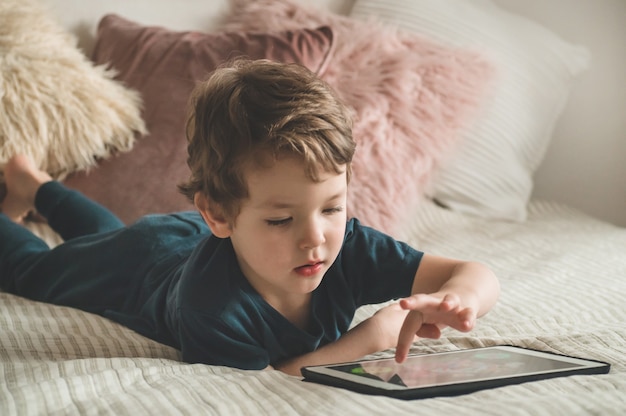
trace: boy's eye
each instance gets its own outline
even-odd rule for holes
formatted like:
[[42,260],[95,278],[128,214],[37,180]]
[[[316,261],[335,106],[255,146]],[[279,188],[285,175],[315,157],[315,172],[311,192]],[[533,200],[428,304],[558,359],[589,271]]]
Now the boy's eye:
[[329,208],[324,210],[323,212],[326,214],[331,214],[338,213],[343,211],[343,207],[339,206],[337,207]]
[[[292,217],[286,217],[288,218],[274,219],[268,219],[264,221],[270,226],[284,226],[290,223],[293,219]],[[343,211],[343,207],[339,206],[336,207],[328,208],[322,211],[325,215],[329,215],[342,212]]]
[[266,223],[270,226],[280,226],[288,224],[291,220],[291,218],[283,218],[285,219],[267,220],[266,219]]

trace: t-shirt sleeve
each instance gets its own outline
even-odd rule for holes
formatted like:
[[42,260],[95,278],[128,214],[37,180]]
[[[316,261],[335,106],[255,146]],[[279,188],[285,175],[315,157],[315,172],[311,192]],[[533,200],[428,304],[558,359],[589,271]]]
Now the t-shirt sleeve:
[[358,220],[354,219],[348,222],[344,244],[339,259],[339,264],[356,301],[358,305],[378,303],[410,295],[414,277],[421,261],[423,253],[383,233],[360,224]]
[[211,365],[225,366],[248,370],[258,370],[265,369],[270,363],[268,352],[261,346],[244,330],[238,330],[231,327],[223,320],[191,310],[180,310],[179,338],[182,360],[189,363],[201,363]]

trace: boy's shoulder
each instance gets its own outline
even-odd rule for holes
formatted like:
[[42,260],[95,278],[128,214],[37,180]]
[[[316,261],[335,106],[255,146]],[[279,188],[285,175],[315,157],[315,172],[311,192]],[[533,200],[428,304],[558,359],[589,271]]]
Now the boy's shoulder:
[[345,237],[344,241],[348,241],[351,239],[365,238],[366,239],[396,241],[393,237],[381,231],[361,222],[357,217],[353,217],[347,220],[346,226]]
[[173,306],[177,309],[185,309],[217,316],[221,315],[224,309],[233,304],[239,304],[251,301],[247,293],[249,284],[243,275],[237,261],[236,255],[229,239],[222,239],[211,235],[198,243],[182,268],[180,277],[172,291],[170,298],[177,303]]

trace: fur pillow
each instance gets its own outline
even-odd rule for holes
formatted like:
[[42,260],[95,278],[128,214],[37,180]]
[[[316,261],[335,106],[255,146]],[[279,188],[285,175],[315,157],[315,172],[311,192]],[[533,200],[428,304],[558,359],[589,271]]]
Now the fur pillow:
[[464,140],[445,166],[438,170],[430,195],[440,204],[456,211],[488,218],[523,221],[527,218],[527,206],[533,187],[533,176],[540,164],[552,137],[552,133],[566,103],[576,78],[588,68],[590,60],[589,51],[584,47],[567,42],[540,24],[505,10],[491,0],[356,0],[350,16],[366,19],[374,17],[385,24],[392,25],[422,36],[428,36],[447,45],[466,45],[487,51],[499,74],[492,98],[487,104],[480,118],[463,134]]
[[353,164],[353,177],[349,190],[349,215],[357,217],[364,223],[398,237],[402,237],[402,226],[425,192],[433,173],[459,141],[460,133],[470,122],[486,95],[486,89],[493,73],[490,61],[477,52],[445,46],[424,37],[396,30],[375,22],[366,22],[306,7],[296,0],[231,0],[231,9],[225,20],[226,30],[264,30],[280,28],[313,27],[324,24],[331,25],[335,34],[335,51],[326,71],[322,76],[355,112],[354,135],[358,147]]
[[15,153],[26,153],[34,158],[38,166],[59,179],[69,172],[92,167],[98,158],[106,158],[114,151],[127,151],[132,147],[136,135],[145,133],[145,126],[140,113],[141,102],[138,95],[112,79],[114,74],[101,66],[95,66],[77,49],[75,37],[64,30],[42,5],[35,0],[1,0],[0,5],[0,167]]

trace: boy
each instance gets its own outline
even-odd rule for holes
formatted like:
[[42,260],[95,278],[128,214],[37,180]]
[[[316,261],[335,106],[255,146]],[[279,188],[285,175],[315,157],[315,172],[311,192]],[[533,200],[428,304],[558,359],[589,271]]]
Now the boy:
[[[33,299],[70,306],[103,315],[153,339],[180,349],[184,361],[251,369],[275,368],[299,376],[301,366],[350,360],[397,345],[396,360],[403,361],[415,336],[436,338],[446,325],[465,332],[496,303],[500,285],[492,272],[480,264],[441,258],[423,253],[346,217],[346,197],[354,148],[349,114],[327,85],[303,67],[270,62],[241,60],[218,70],[195,90],[188,125],[190,179],[179,188],[195,204],[197,212],[148,216],[127,227],[105,209],[53,180],[24,156],[14,156],[4,169],[8,192],[0,216],[0,288]],[[17,223],[35,208],[66,241],[52,250]],[[363,304],[382,302],[401,297],[408,297],[385,308],[348,332],[355,310]]]

